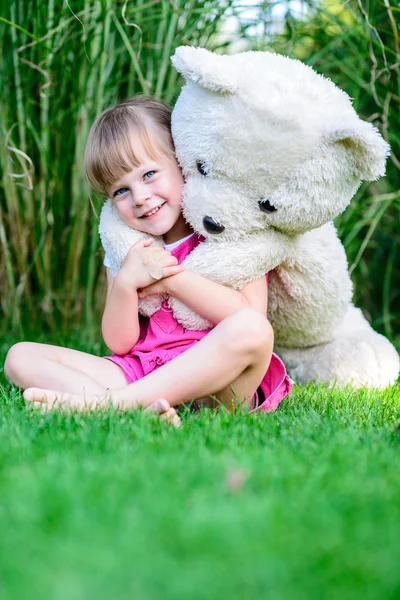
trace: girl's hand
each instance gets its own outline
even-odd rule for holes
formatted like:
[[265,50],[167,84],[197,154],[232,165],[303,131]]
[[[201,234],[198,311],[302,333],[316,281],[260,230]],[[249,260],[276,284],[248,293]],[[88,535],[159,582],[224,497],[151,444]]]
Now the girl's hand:
[[180,272],[184,269],[177,263],[177,259],[171,255],[171,253],[160,246],[154,245],[152,238],[146,238],[136,243],[130,248],[118,274],[115,279],[118,285],[135,289],[144,288],[152,284],[159,279],[173,275]]
[[138,298],[142,299],[152,295],[170,295],[171,289],[171,284],[174,278],[174,275],[178,275],[184,271],[184,265],[177,265],[180,267],[180,271],[153,283],[145,288],[138,290]]
[[165,284],[163,279],[160,280],[142,289],[138,290],[138,297],[139,299],[143,299],[149,296],[154,295],[163,295],[167,293],[165,288]]

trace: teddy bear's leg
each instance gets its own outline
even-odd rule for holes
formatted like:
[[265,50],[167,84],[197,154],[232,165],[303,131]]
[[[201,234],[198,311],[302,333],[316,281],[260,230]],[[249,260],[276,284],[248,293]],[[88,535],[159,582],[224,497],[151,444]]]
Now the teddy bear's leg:
[[392,344],[383,336],[374,331],[364,317],[359,309],[350,306],[340,326],[336,328],[333,340],[328,343],[301,349],[277,348],[277,352],[284,361],[289,373],[297,383],[305,383],[314,380],[342,386],[349,385],[356,387],[383,388],[394,383],[399,375],[400,365],[399,356]]

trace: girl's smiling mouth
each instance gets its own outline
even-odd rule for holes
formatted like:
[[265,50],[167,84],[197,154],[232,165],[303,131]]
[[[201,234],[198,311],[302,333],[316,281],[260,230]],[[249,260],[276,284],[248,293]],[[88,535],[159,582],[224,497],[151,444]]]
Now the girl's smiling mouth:
[[151,210],[140,217],[138,218],[144,219],[148,219],[156,215],[159,211],[165,204],[167,202],[165,202],[160,205],[159,206],[152,209]]

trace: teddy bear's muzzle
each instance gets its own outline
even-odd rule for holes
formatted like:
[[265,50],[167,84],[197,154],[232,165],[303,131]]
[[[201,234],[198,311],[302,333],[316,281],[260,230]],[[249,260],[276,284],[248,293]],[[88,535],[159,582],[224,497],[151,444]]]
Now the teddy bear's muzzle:
[[218,234],[222,233],[225,229],[225,227],[221,224],[215,221],[212,217],[206,216],[203,219],[203,223],[204,227],[208,233],[213,234]]

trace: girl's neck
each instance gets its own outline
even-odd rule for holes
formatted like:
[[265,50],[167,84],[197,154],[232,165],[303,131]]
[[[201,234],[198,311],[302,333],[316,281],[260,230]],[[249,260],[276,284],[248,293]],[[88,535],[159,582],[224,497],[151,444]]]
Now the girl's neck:
[[192,227],[184,220],[183,216],[182,214],[178,220],[170,230],[163,235],[163,240],[165,244],[171,244],[184,238],[190,235],[193,231]]

